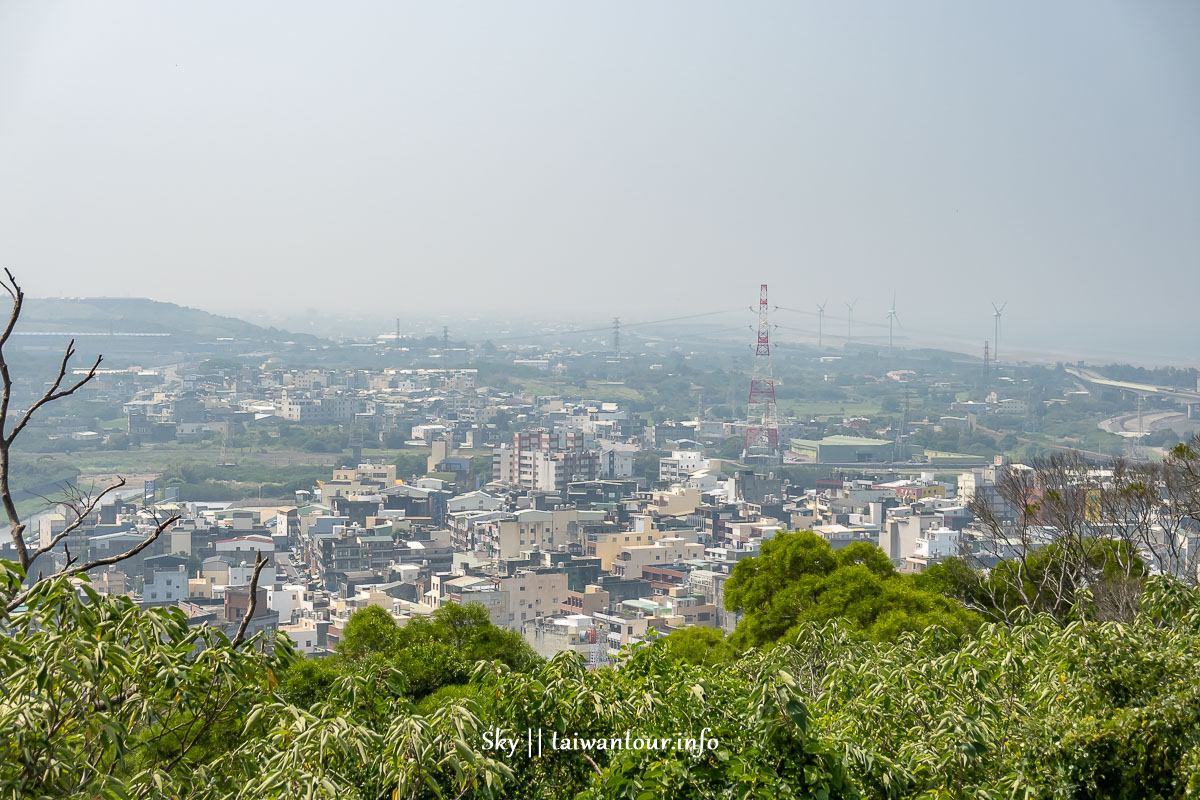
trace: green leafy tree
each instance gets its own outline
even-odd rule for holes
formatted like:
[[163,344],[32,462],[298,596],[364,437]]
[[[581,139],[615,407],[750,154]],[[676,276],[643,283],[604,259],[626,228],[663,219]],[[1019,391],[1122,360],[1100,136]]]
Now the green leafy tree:
[[[335,674],[346,675],[369,670],[393,670],[403,678],[405,696],[420,700],[446,686],[467,683],[473,665],[480,661],[496,661],[514,669],[527,669],[538,659],[520,634],[493,626],[485,607],[477,603],[465,604],[449,603],[439,607],[429,619],[416,618],[399,627],[388,612],[378,606],[369,606],[352,614],[343,632],[336,657],[326,660]],[[310,697],[313,693],[291,682],[295,697]],[[314,679],[324,679],[322,674],[314,674]]]
[[659,460],[665,455],[658,451],[641,451],[634,456],[633,473],[634,477],[642,478],[652,484],[659,479]]
[[391,615],[380,606],[369,606],[352,614],[344,628],[339,646],[339,652],[351,657],[357,657],[386,652],[397,646],[399,638],[399,628]]
[[393,461],[397,467],[397,476],[404,480],[408,480],[412,475],[424,476],[427,470],[429,451],[421,451],[417,452],[400,452]]
[[708,666],[729,662],[736,659],[738,653],[726,639],[723,631],[711,628],[697,627],[690,627],[674,631],[662,638],[662,644],[672,656],[693,665]]
[[739,561],[726,585],[725,600],[727,609],[744,613],[730,641],[737,647],[760,646],[784,640],[792,640],[802,625],[838,619],[864,636],[878,640],[892,640],[901,633],[938,624],[961,634],[978,626],[978,618],[954,600],[918,587],[910,576],[898,574],[884,554],[874,546],[859,542],[836,552],[824,540],[810,532],[784,533],[763,544],[761,555]]

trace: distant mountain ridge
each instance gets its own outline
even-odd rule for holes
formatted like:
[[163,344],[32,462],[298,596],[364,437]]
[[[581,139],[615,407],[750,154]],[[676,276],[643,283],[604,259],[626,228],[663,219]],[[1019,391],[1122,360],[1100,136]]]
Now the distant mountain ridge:
[[126,334],[166,334],[183,339],[201,341],[230,338],[236,340],[278,343],[287,342],[314,344],[322,341],[317,337],[254,324],[241,319],[214,314],[198,309],[145,298],[30,298],[26,300],[17,333]]

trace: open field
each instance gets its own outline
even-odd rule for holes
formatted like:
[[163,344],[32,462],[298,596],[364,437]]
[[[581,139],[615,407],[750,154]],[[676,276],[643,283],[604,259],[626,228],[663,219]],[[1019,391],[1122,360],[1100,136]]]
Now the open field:
[[869,416],[880,413],[880,405],[877,401],[861,399],[862,400],[830,401],[785,400],[778,401],[778,407],[781,414],[799,417],[812,417],[835,416],[843,417],[856,416]]
[[519,378],[515,381],[521,385],[523,395],[558,395],[610,401],[631,401],[644,399],[644,394],[638,389],[618,383],[590,380],[580,382],[567,380],[557,381],[552,378],[541,378],[527,379]]
[[[85,451],[44,454],[77,465],[82,476],[103,474],[158,473],[170,466],[189,463],[215,466],[222,462],[222,453],[220,447],[202,448],[159,448],[153,445],[121,451]],[[236,453],[226,456],[241,466],[256,466],[275,468],[299,465],[326,465],[332,468],[340,454],[314,453],[290,450],[277,451]]]

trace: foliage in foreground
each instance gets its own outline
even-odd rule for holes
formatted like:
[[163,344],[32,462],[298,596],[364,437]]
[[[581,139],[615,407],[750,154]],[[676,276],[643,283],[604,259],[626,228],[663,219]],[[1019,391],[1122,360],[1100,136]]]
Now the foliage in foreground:
[[803,632],[790,654],[791,669],[810,686],[810,706],[820,737],[839,743],[856,784],[868,795],[892,797],[1183,797],[1200,789],[1200,690],[1194,680],[1200,660],[1200,595],[1165,578],[1148,582],[1141,613],[1133,623],[1077,621],[1062,628],[1050,615],[1039,615],[1014,626],[989,625],[962,641],[937,628],[887,645],[854,640],[834,626]]
[[[588,671],[577,657],[565,655],[515,671],[501,662],[481,661],[464,684],[445,687],[415,704],[403,671],[384,661],[333,676],[306,707],[289,702],[278,680],[293,681],[300,662],[280,641],[272,655],[261,652],[261,639],[235,649],[218,633],[189,627],[178,611],[140,610],[125,599],[78,595],[64,580],[46,583],[2,623],[9,635],[0,638],[0,677],[6,690],[0,705],[0,795],[25,797],[368,798],[476,797],[551,798],[731,797],[1183,797],[1200,787],[1200,594],[1163,578],[1148,580],[1139,615],[1132,623],[1078,621],[1062,626],[1047,614],[961,634],[939,627],[878,643],[839,623],[811,623],[794,630],[794,641],[711,666],[689,664],[667,643],[638,647],[619,668]],[[666,739],[697,738],[704,729],[716,746],[703,748],[550,750],[551,736]],[[524,739],[526,729],[543,730],[543,752],[530,757]],[[520,742],[514,753],[487,747],[496,730]],[[11,592],[17,572],[3,572]],[[366,627],[358,645],[373,639]]]

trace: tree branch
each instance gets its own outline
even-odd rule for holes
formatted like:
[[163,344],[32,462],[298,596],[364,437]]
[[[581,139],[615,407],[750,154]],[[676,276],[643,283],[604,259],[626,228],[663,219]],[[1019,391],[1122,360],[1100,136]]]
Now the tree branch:
[[28,423],[35,412],[46,404],[71,395],[95,378],[97,369],[103,360],[103,356],[98,356],[84,376],[67,388],[59,390],[66,375],[70,360],[76,353],[74,346],[75,341],[73,338],[68,345],[61,362],[59,371],[48,390],[26,410],[12,430],[4,437],[6,445],[11,446],[13,442]]
[[237,648],[245,641],[245,637],[248,626],[256,610],[257,604],[257,589],[260,573],[267,562],[259,551],[256,555],[255,568],[249,586],[249,600],[247,610],[241,622],[235,637],[231,642],[232,648]]
[[82,494],[78,500],[83,501],[83,506],[67,501],[76,517],[74,521],[68,525],[47,544],[33,551],[28,557],[31,563],[43,554],[50,551],[61,541],[78,528],[108,494],[125,486],[126,482],[124,478],[119,478],[118,482],[111,485],[92,498]]
[[151,535],[127,551],[116,555],[90,561],[85,563],[60,570],[45,577],[40,576],[30,587],[14,596],[7,604],[7,610],[11,611],[20,606],[31,593],[41,584],[47,581],[62,577],[68,577],[91,570],[98,567],[113,565],[136,555],[158,539],[162,532],[179,520],[180,514],[175,514],[159,523]]
[[99,356],[83,377],[66,388],[62,388],[71,359],[75,354],[74,339],[69,343],[63,356],[58,373],[48,389],[22,415],[11,431],[7,431],[13,385],[8,363],[3,351],[11,337],[21,314],[25,297],[23,290],[9,269],[4,269],[4,278],[0,278],[0,287],[9,294],[13,302],[8,319],[0,335],[0,442],[0,500],[9,522],[12,538],[20,565],[27,571],[35,556],[30,555],[24,537],[27,526],[21,522],[10,488],[11,448],[19,434],[23,431],[36,411],[46,404],[71,395],[94,378],[103,357]]

